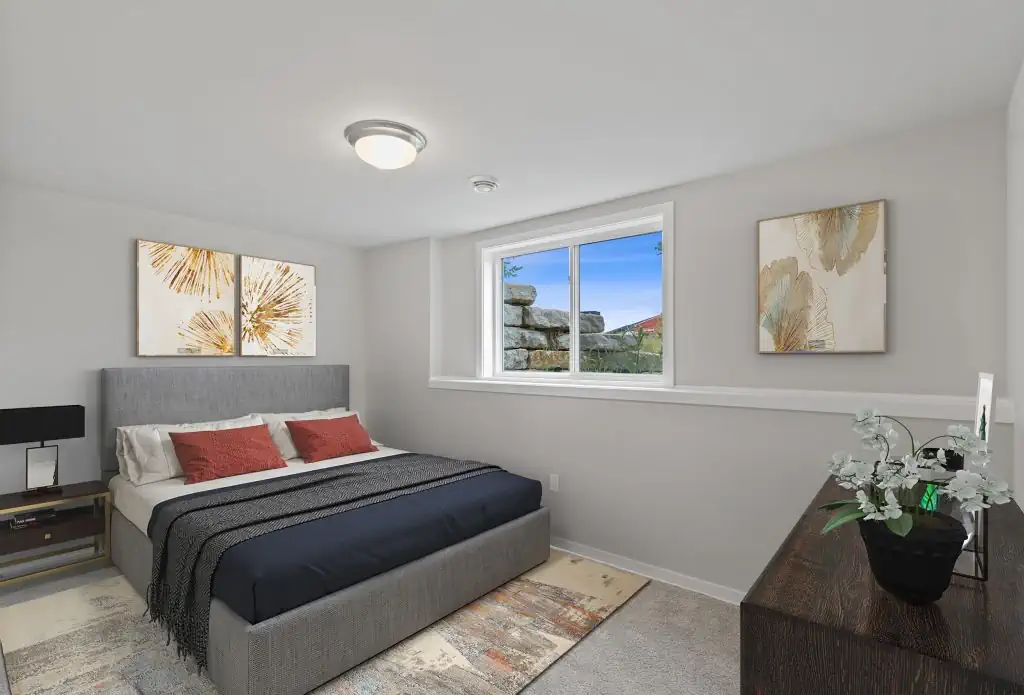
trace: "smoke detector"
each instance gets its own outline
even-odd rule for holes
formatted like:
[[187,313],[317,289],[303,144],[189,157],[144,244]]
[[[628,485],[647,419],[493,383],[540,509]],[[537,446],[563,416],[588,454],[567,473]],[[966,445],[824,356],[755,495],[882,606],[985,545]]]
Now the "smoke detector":
[[475,192],[480,193],[487,193],[495,191],[499,185],[498,181],[494,177],[486,176],[474,176],[470,178],[470,182]]

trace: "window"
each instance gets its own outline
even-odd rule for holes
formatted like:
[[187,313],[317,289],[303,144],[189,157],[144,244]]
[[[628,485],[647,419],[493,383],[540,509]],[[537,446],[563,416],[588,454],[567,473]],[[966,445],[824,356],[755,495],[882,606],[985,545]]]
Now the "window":
[[493,378],[545,379],[562,382],[582,381],[649,382],[671,385],[671,208],[670,204],[480,245],[480,317],[478,377]]

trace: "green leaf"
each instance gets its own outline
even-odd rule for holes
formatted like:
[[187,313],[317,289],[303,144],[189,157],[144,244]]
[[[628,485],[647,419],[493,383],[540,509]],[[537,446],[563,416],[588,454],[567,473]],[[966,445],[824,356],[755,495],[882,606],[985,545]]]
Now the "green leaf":
[[858,500],[837,500],[835,501],[827,502],[819,507],[819,510],[825,511],[842,507],[851,504],[859,504]]
[[865,513],[859,509],[859,506],[853,505],[849,505],[839,509],[832,517],[822,530],[821,533],[823,535],[844,524],[864,517]]
[[893,533],[904,538],[910,532],[913,526],[913,516],[905,511],[903,515],[895,519],[886,519],[885,524]]

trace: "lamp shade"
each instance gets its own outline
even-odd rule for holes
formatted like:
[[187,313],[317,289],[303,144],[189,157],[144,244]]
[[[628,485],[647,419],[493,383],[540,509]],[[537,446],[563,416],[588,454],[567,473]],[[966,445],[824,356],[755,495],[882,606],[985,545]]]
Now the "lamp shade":
[[58,406],[4,409],[0,410],[0,445],[41,442],[85,437],[84,407],[80,405]]

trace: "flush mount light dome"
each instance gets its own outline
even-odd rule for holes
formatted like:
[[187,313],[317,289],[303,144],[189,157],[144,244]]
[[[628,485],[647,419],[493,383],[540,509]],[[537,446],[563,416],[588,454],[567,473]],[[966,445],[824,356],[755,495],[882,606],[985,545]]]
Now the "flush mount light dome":
[[345,138],[353,147],[356,153],[362,160],[379,169],[390,170],[402,168],[412,163],[418,154],[426,145],[426,138],[418,130],[400,123],[382,120],[366,120],[351,124],[345,130]]

